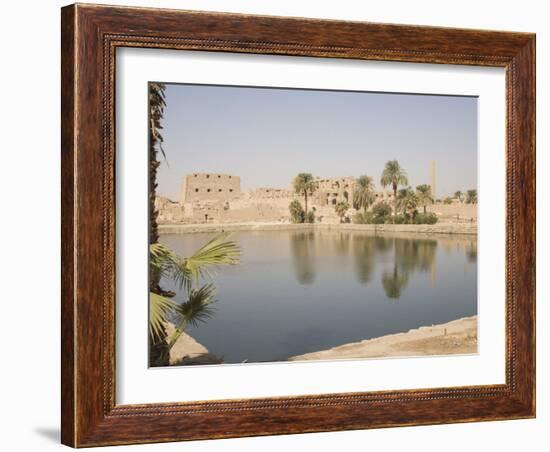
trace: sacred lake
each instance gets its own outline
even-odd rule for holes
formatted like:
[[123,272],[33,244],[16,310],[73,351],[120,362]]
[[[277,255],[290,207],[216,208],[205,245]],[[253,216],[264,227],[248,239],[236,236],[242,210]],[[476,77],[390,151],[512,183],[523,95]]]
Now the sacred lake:
[[[219,268],[201,282],[213,282],[215,286],[215,302],[210,316],[203,322],[188,326],[184,332],[218,363],[267,362],[314,357],[316,352],[332,349],[336,351],[327,358],[338,358],[343,346],[385,336],[392,338],[413,329],[448,324],[452,326],[428,331],[441,336],[439,340],[443,345],[437,349],[423,336],[415,348],[403,346],[403,338],[399,346],[400,352],[387,355],[447,354],[477,351],[477,235],[417,234],[375,234],[367,231],[311,228],[300,230],[245,230],[232,232],[229,238],[239,246],[241,252],[238,264]],[[188,256],[215,236],[214,232],[162,234],[160,241],[181,256]],[[469,318],[473,333],[465,336],[451,336],[453,320]],[[162,287],[175,292],[174,301],[182,304],[186,295],[169,277],[161,281]],[[180,364],[202,364],[193,357],[193,347]],[[468,340],[467,348],[456,341]],[[353,357],[357,355],[341,353],[341,357]],[[365,356],[385,356],[382,352]]]

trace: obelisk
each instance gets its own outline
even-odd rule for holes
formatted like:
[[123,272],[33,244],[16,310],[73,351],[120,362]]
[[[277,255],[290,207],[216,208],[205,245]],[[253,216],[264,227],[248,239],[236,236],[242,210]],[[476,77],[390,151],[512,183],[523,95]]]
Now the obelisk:
[[435,201],[436,198],[436,181],[435,164],[435,160],[431,160],[430,163],[430,172],[431,188],[432,196]]

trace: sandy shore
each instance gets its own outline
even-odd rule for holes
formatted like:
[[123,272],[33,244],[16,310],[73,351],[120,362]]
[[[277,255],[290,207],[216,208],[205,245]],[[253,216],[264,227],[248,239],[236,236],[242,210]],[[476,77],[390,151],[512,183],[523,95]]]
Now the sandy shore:
[[[214,355],[211,354],[205,346],[201,344],[188,334],[183,332],[170,351],[169,365],[188,365],[211,364],[218,364],[222,362],[222,360]],[[167,327],[167,331],[169,335],[173,333],[175,329],[174,325],[168,322]]]
[[[207,349],[184,331],[170,350],[170,364],[173,365],[180,361],[187,356],[193,357],[209,353]],[[167,331],[169,336],[174,333],[175,328],[173,324],[169,323],[167,325]]]
[[[407,332],[388,335],[359,342],[342,345],[326,350],[290,357],[288,361],[324,360],[341,359],[374,358],[410,356],[462,354],[472,354],[477,353],[477,316],[458,319],[444,324],[421,327]],[[183,333],[170,351],[170,365],[185,365],[218,364],[222,363],[221,359],[211,354],[206,348],[187,333]],[[168,333],[173,331],[173,325],[168,325]]]
[[281,230],[315,230],[362,231],[376,233],[401,233],[424,234],[471,235],[477,235],[477,223],[438,223],[434,225],[386,224],[381,225],[369,224],[325,224],[321,223],[315,224],[268,223],[263,223],[255,222],[253,223],[198,224],[161,224],[158,229],[160,234],[196,233],[205,232],[209,232],[261,230],[272,230],[276,231]]
[[330,349],[296,356],[288,359],[292,361],[305,360],[321,360],[410,356],[460,354],[468,354],[477,353],[477,316],[458,319],[444,324],[422,327],[406,332],[384,336],[359,342],[342,345]]

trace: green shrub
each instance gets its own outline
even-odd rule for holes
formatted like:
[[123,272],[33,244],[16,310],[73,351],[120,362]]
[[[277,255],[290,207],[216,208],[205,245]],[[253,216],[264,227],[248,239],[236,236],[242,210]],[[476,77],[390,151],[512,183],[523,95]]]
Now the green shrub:
[[375,215],[371,212],[365,212],[367,213],[358,212],[353,216],[352,221],[355,224],[373,224],[375,220]]
[[420,213],[415,216],[413,220],[414,224],[436,224],[438,220],[438,218],[436,214],[432,212],[425,213],[427,214]]
[[384,201],[382,201],[373,206],[372,210],[372,214],[376,217],[384,218],[389,216],[393,213],[393,209],[390,204]]
[[304,222],[309,223],[314,223],[315,219],[314,212],[312,211],[308,211],[304,218]]
[[304,223],[305,217],[305,213],[299,201],[297,200],[293,200],[289,205],[289,210],[292,224],[293,223]]
[[399,215],[389,218],[386,219],[386,223],[402,224],[406,224],[410,223],[409,216],[407,215],[399,214]]

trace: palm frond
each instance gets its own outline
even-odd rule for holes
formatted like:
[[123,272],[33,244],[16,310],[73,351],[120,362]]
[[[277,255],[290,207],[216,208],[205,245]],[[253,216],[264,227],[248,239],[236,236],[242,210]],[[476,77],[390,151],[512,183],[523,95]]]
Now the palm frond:
[[156,272],[162,276],[168,276],[173,278],[180,286],[189,290],[192,284],[202,277],[206,276],[211,277],[212,275],[213,267],[224,265],[236,265],[239,261],[240,249],[237,243],[231,240],[226,240],[230,233],[222,233],[213,238],[191,256],[186,258],[181,258],[164,244],[160,243],[155,243],[150,245],[150,263],[151,271]]
[[149,249],[150,251],[150,270],[160,276],[171,276],[175,268],[182,264],[181,258],[164,244],[158,242],[150,245]]
[[151,292],[149,296],[149,333],[154,342],[156,342],[165,336],[165,328],[166,320],[170,313],[175,310],[177,305],[170,300],[157,294]]
[[175,310],[181,321],[187,325],[196,326],[201,322],[204,322],[213,316],[214,310],[211,305],[215,302],[214,296],[215,286],[211,283],[204,285],[197,289],[193,289],[190,291],[188,300],[184,303],[177,306]]
[[397,160],[392,160],[387,162],[383,171],[381,178],[381,185],[384,187],[392,184],[395,188],[399,185],[408,185],[408,180],[406,172],[401,168]]
[[229,233],[223,233],[213,238],[191,256],[183,259],[174,272],[174,279],[181,285],[190,289],[191,282],[195,282],[201,277],[207,276],[211,278],[213,267],[223,265],[236,265],[239,261],[240,249],[237,243],[231,240],[227,240]]
[[163,129],[162,122],[166,105],[166,97],[165,93],[166,87],[164,83],[149,83],[149,104],[150,126],[151,147],[155,154],[157,145],[165,161],[166,159],[166,155],[162,144],[164,140],[162,135],[159,131]]
[[293,180],[293,188],[297,194],[303,194],[304,192],[309,193],[313,193],[317,188],[317,183],[314,178],[312,174],[308,173],[299,173]]
[[167,343],[170,349],[176,342],[188,325],[196,326],[201,322],[205,322],[213,316],[214,312],[212,305],[215,301],[214,297],[215,287],[213,284],[209,283],[197,289],[192,289],[189,294],[188,300],[182,304],[176,305],[174,311],[177,317],[177,324],[174,332]]
[[374,183],[372,178],[365,175],[361,175],[358,179],[354,185],[353,198],[352,202],[355,209],[359,209],[362,208],[366,211],[367,208],[374,203],[375,199],[374,187]]

